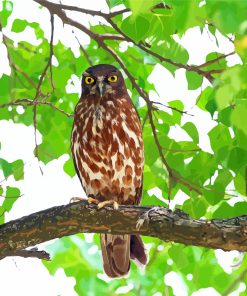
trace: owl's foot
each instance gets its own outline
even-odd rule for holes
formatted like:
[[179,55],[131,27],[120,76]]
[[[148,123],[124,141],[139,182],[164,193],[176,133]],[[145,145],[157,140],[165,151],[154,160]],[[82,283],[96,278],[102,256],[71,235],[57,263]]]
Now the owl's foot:
[[140,216],[137,222],[136,227],[138,230],[143,226],[145,222],[146,222],[148,226],[150,218],[150,213],[155,212],[155,211],[160,209],[160,207],[154,207],[152,208]]
[[98,205],[98,209],[100,209],[108,205],[113,205],[113,207],[116,211],[119,207],[119,206],[117,202],[113,200],[105,200],[107,201],[99,202]]
[[98,200],[91,197],[86,198],[80,197],[74,197],[70,199],[70,203],[81,201],[86,201],[90,204],[94,204],[98,205],[99,203],[99,201]]
[[96,199],[91,197],[87,197],[89,198],[87,199],[89,204],[94,204],[98,205],[100,202]]

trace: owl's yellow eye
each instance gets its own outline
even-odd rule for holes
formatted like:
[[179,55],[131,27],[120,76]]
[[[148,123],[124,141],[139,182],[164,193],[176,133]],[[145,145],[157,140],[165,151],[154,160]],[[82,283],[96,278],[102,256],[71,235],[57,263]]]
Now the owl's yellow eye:
[[109,82],[116,82],[118,80],[118,76],[116,75],[111,75],[113,76],[109,76],[108,79]]
[[94,78],[90,76],[86,76],[84,82],[85,80],[85,83],[89,85],[93,83],[94,83],[95,79]]

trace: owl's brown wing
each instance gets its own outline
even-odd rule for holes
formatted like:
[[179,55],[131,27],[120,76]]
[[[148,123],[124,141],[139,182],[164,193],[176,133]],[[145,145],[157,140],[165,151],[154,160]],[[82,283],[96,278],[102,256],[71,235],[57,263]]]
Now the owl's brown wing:
[[85,188],[84,188],[82,180],[80,175],[79,170],[77,166],[77,165],[74,155],[72,155],[72,158],[75,170],[78,177],[80,181],[84,191],[85,191]]

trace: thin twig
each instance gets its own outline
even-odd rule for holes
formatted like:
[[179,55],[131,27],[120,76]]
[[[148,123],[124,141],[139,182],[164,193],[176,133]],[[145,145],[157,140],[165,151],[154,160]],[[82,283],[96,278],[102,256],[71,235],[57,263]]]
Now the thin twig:
[[[36,156],[38,160],[39,159],[38,154],[37,133],[37,104],[38,98],[40,95],[40,91],[43,80],[45,78],[46,74],[47,71],[49,67],[51,68],[52,59],[53,51],[53,47],[54,27],[54,15],[51,13],[50,19],[51,23],[51,31],[50,48],[50,52],[48,61],[40,77],[38,85],[36,89],[36,93],[33,102],[34,102],[33,115],[34,130],[35,146],[35,158]],[[40,166],[40,170],[43,175],[43,173],[41,167]]]
[[[6,103],[0,105],[0,108],[2,108],[10,106],[24,106],[22,107],[34,106],[34,101],[29,99],[23,98],[24,99],[20,99]],[[70,118],[72,118],[74,115],[67,112],[61,109],[60,109],[56,106],[53,103],[42,100],[43,101],[38,101],[37,100],[36,105],[45,105],[49,106],[53,109],[65,115]]]
[[50,261],[50,254],[43,250],[41,251],[39,251],[37,247],[35,247],[28,250],[18,250],[11,252],[7,253],[3,256],[0,257],[0,260],[6,257],[13,256],[17,256],[25,258],[35,258]]
[[148,118],[148,115],[146,111],[146,114],[143,120],[142,126],[142,130],[143,130],[146,122]]
[[100,37],[101,39],[106,40],[120,40],[124,41],[126,40],[124,36],[120,34],[116,34],[104,33],[106,34],[101,34]]
[[53,80],[52,63],[52,58],[54,54],[53,48],[53,44],[54,30],[54,16],[55,15],[51,14],[51,32],[50,49],[49,63],[50,73],[50,79],[53,92],[55,91],[55,89]]
[[11,67],[19,73],[21,73],[23,77],[27,80],[30,85],[36,89],[37,86],[36,85],[30,77],[16,64],[15,65],[12,61],[11,66]]
[[6,42],[11,39],[5,36],[3,32],[2,31],[2,35],[3,43],[5,46],[7,50],[7,54],[10,66],[12,68],[17,72],[15,73],[20,73],[27,81],[32,87],[36,89],[37,87],[33,80],[23,71],[23,69],[13,62],[13,61],[10,56],[8,48],[9,46],[10,45]]
[[162,147],[162,149],[167,151],[176,153],[179,152],[185,153],[188,152],[194,152],[201,151],[201,148],[189,149],[173,149]]
[[184,114],[191,116],[195,116],[192,114],[188,113],[188,111],[183,111],[179,109],[178,108],[163,104],[164,103],[153,101],[149,101],[153,104],[160,105],[175,111],[179,113]]
[[245,268],[240,274],[230,285],[222,294],[222,296],[228,296],[241,281],[245,279],[245,277],[247,274],[247,268]]
[[197,66],[198,67],[200,68],[208,66],[214,63],[220,61],[218,60],[225,59],[227,57],[232,55],[236,53],[234,52],[229,53],[224,55],[222,55],[212,60],[206,62],[202,64]]
[[[144,45],[143,42],[137,42],[130,37],[121,30],[112,19],[115,16],[130,11],[129,9],[124,9],[120,11],[107,14],[99,11],[95,11],[88,9],[80,8],[80,7],[57,4],[42,0],[34,0],[44,6],[54,13],[59,14],[67,17],[63,11],[63,9],[72,11],[76,11],[80,12],[94,16],[99,16],[103,18],[118,32],[117,39],[121,38],[121,40],[125,39],[125,41],[130,42],[142,50],[156,58],[161,62],[165,62],[179,68],[183,68],[189,71],[193,71],[199,74],[204,76],[206,78],[212,83],[213,77],[210,75],[213,73],[220,73],[220,69],[218,72],[205,71],[200,69],[200,66],[185,65],[181,63],[175,62],[168,58],[166,58],[154,52]],[[101,38],[101,34],[96,34],[86,28],[87,29],[83,31],[91,37],[96,36],[98,40]],[[111,39],[113,39],[114,35],[111,35]],[[217,61],[212,60],[212,64]],[[104,33],[102,39],[104,39]]]
[[8,196],[0,195],[0,197],[8,199],[9,198],[18,198],[23,196],[25,194],[20,194],[22,195],[14,196]]
[[93,64],[88,54],[83,46],[80,42],[74,31],[72,29],[72,32],[74,35],[78,43],[81,50],[85,57],[87,61],[90,66],[93,66]]
[[39,105],[45,105],[49,106],[55,110],[56,110],[61,113],[65,115],[70,118],[73,118],[74,116],[74,115],[67,112],[61,109],[60,109],[50,102],[44,101],[42,101],[37,104]]

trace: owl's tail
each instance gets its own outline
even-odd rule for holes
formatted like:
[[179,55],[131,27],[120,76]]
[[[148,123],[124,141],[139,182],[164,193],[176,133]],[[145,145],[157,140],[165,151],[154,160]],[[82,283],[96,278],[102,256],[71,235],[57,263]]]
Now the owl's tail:
[[112,278],[121,277],[127,274],[129,270],[130,266],[130,258],[135,260],[142,265],[145,265],[147,262],[147,258],[142,240],[141,240],[140,236],[134,235],[119,235],[105,234],[101,234],[100,241],[101,239],[101,245],[103,261],[103,265],[105,272],[108,276]]

